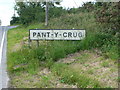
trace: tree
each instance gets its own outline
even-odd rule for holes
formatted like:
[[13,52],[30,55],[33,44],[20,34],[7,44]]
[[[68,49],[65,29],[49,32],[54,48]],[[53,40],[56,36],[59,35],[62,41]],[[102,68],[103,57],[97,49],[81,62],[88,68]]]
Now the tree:
[[14,9],[16,9],[18,14],[20,18],[20,22],[23,24],[27,24],[26,25],[32,22],[33,21],[41,21],[42,22],[44,18],[44,13],[43,15],[44,9],[40,3],[30,2],[17,2],[16,4],[16,8]]
[[118,2],[114,3],[116,2],[109,2],[105,3],[96,3],[96,6],[99,5],[96,11],[96,17],[97,21],[103,24],[108,28],[107,31],[107,33],[110,29],[111,30],[113,31],[109,31],[112,32],[114,34],[119,31],[120,21],[120,15],[119,17],[120,14],[119,9],[118,9],[120,5],[120,2],[116,3]]
[[11,22],[10,20],[10,25],[17,24],[21,23],[20,22],[20,21],[19,17],[17,17],[13,16]]
[[[46,4],[44,1],[43,3],[37,2],[16,2],[15,10],[17,11],[18,15],[19,15],[19,20],[21,24],[27,25],[32,22],[34,21],[37,22],[44,22],[45,20],[45,8]],[[54,6],[57,4],[57,5],[61,4],[58,2],[54,2],[56,3],[49,2],[49,18],[61,16],[65,11],[62,7],[58,7]],[[17,20],[18,18],[12,17],[12,19],[11,23],[14,23],[16,18]]]

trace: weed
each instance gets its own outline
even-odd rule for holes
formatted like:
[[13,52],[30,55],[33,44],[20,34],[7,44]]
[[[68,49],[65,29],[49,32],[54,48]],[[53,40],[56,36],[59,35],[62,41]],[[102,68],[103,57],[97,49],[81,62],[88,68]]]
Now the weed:
[[109,67],[110,66],[108,61],[104,61],[100,64],[104,67]]
[[85,76],[87,75],[81,74],[77,74],[77,72],[76,72],[71,69],[65,64],[60,63],[58,64],[54,64],[51,69],[52,69],[52,73],[53,71],[54,73],[62,78],[62,82],[63,80],[65,84],[66,83],[76,85],[80,88],[84,88],[91,87],[96,88],[101,87],[97,80],[94,80],[94,81],[89,77]]
[[[74,71],[64,64],[54,64],[58,59],[66,57],[66,55],[82,50],[90,50],[94,48],[98,48],[99,49],[108,57],[113,59],[114,60],[118,60],[119,57],[117,47],[118,49],[117,42],[117,38],[112,35],[108,33],[100,32],[105,29],[100,25],[101,24],[96,23],[93,13],[89,13],[85,12],[86,13],[73,14],[62,16],[59,19],[55,18],[51,20],[50,21],[48,27],[45,27],[43,23],[39,24],[34,24],[27,27],[20,26],[20,27],[8,31],[8,52],[7,56],[8,60],[8,69],[11,74],[15,74],[16,73],[19,75],[20,72],[26,72],[33,75],[36,74],[38,69],[42,67],[47,67],[51,68],[54,73],[62,78],[62,82],[70,84],[74,84],[78,86],[79,87],[84,87],[82,88],[89,87],[101,87],[98,81],[94,80],[87,76],[83,74],[79,75]],[[24,40],[24,37],[28,37],[28,30],[30,29],[34,29],[38,28],[43,29],[73,29],[73,27],[76,29],[85,29],[86,31],[86,38],[82,40],[78,41],[50,41],[44,44],[40,44],[40,47],[35,47],[34,43],[33,41],[31,49],[26,46],[28,45],[22,45],[18,50],[14,51],[16,43],[21,44],[21,42],[25,42],[28,40]],[[80,63],[84,64],[88,60],[89,56],[90,55],[84,54],[79,57],[75,58],[80,60]],[[105,62],[101,64],[101,65],[105,67],[109,67],[108,61],[107,63],[105,60]],[[39,87],[43,87],[42,86],[46,87],[48,79],[43,78],[43,81],[47,82],[45,83],[46,84]],[[94,73],[91,71],[89,71],[90,74]],[[89,65],[84,65],[87,66]]]

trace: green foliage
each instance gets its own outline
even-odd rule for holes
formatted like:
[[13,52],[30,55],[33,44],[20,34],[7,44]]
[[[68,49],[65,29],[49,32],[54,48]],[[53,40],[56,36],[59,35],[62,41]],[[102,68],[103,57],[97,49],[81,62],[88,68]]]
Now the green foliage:
[[89,77],[87,77],[87,76],[83,74],[79,74],[76,72],[70,69],[66,64],[58,63],[59,64],[55,64],[50,68],[52,68],[52,72],[53,72],[57,75],[61,77],[62,82],[70,84],[77,85],[77,87],[82,88],[92,87],[93,88],[100,88],[101,87],[97,80],[93,80]]
[[[91,36],[85,37],[87,38],[81,41],[52,41],[46,44],[48,45],[44,46],[46,45],[40,45],[40,47],[36,48],[32,48],[30,49],[25,47],[21,50],[16,52],[11,53],[9,57],[10,58],[9,63],[10,70],[14,71],[14,70],[13,66],[14,67],[17,65],[22,65],[26,64],[30,67],[26,67],[24,68],[28,68],[37,69],[40,65],[44,66],[51,67],[52,63],[61,58],[63,58],[67,55],[71,53],[73,53],[80,50],[84,50],[89,49],[87,50],[94,48],[98,48],[102,50],[105,55],[110,58],[114,60],[118,60],[119,57],[116,44],[114,43],[115,41],[114,39],[114,42],[110,42],[113,41],[113,38],[108,35],[104,34],[96,34]],[[21,69],[21,70],[25,70],[22,66]],[[42,64],[43,61],[45,65],[42,65]],[[112,41],[109,41],[110,40]]]
[[10,21],[10,25],[17,24],[21,23],[20,22],[19,17],[12,17],[12,20]]
[[90,12],[94,10],[94,3],[90,2],[87,2],[83,4],[81,8],[83,12]]
[[37,69],[39,66],[39,60],[35,58],[34,57],[35,52],[34,51],[30,49],[25,48],[21,50],[16,52],[13,52],[7,56],[11,59],[7,59],[10,61],[8,61],[9,65],[8,64],[8,69],[11,73],[16,72],[24,71],[24,70],[29,72],[34,73],[35,69]]
[[[63,47],[64,44],[60,44],[57,42],[52,42],[49,49],[49,46],[47,51],[49,51],[48,56],[47,54],[48,58],[52,58],[53,60],[57,60],[57,59],[65,57],[64,45]],[[64,48],[61,48],[62,47]]]
[[33,53],[34,51],[34,56],[33,54],[34,58],[35,58],[41,61],[44,61],[46,59],[44,46],[41,45],[39,48],[34,49]]
[[[33,7],[34,6],[29,6],[29,3],[28,5],[26,4],[25,3],[25,8],[18,8],[20,9],[19,12],[20,20],[22,24],[28,24],[32,22],[32,21],[36,21],[36,20],[42,22],[44,19],[44,13],[43,15],[44,10],[41,6],[37,6]],[[39,18],[40,18],[40,19],[39,20]],[[40,21],[40,20],[41,20],[42,21]]]
[[76,61],[80,63],[83,64],[88,61],[88,57],[91,55],[88,54],[82,54],[81,56],[74,58],[79,61]]
[[[81,8],[75,9],[71,9],[67,11],[70,14],[66,14],[66,11],[61,8],[53,7],[50,8],[50,17],[54,17],[50,19],[48,27],[45,27],[43,23],[41,24],[34,24],[23,28],[23,26],[19,27],[16,29],[10,30],[8,33],[8,51],[9,49],[8,56],[8,70],[13,74],[15,74],[19,72],[27,72],[30,74],[36,74],[37,70],[41,67],[47,67],[51,69],[53,73],[61,77],[61,82],[64,83],[72,84],[76,85],[80,88],[84,88],[91,87],[96,88],[101,87],[101,86],[97,80],[94,80],[84,74],[79,74],[75,71],[74,71],[65,64],[61,64],[61,63],[56,64],[56,61],[62,58],[66,57],[66,55],[82,50],[88,50],[96,48],[101,50],[103,52],[102,55],[104,55],[113,60],[118,60],[119,58],[118,42],[119,40],[119,33],[115,34],[111,33],[112,29],[108,27],[106,23],[105,24],[107,28],[98,22],[96,22],[96,18],[94,17],[96,13],[94,11],[90,11],[93,10],[88,8],[92,5],[95,7],[99,7],[96,10],[101,9],[101,4],[96,3],[95,5],[91,3],[90,3],[83,5],[83,9]],[[36,28],[47,29],[47,28],[52,29],[85,29],[86,31],[86,38],[82,40],[78,41],[50,41],[44,42],[44,40],[40,46],[41,47],[35,47],[35,43],[32,48],[28,48],[28,46],[24,45],[20,49],[16,51],[12,51],[12,50],[16,44],[16,43],[20,44],[24,37],[28,37],[28,30],[32,28]],[[40,22],[44,22],[44,11],[42,7],[33,4],[29,6],[30,5],[25,5],[21,3],[21,5],[19,5],[18,11],[21,16],[20,15],[21,22],[23,19],[23,24],[27,24],[31,22],[33,22],[33,20],[40,20]],[[84,64],[84,66],[86,67],[89,65],[84,63],[86,62],[85,57],[89,56],[87,55],[83,55],[84,59],[81,57],[78,57],[78,59],[81,59],[80,63]],[[42,76],[42,80],[45,81],[44,85],[42,86],[46,86],[46,85],[49,80],[48,78]],[[110,65],[106,62],[105,62],[100,65],[107,67]],[[88,73],[92,74],[93,72],[91,69]],[[41,11],[41,13],[39,13],[39,8]],[[55,17],[60,17],[58,18],[54,18]],[[86,8],[85,12],[84,8]],[[64,10],[63,11],[63,12],[60,11]],[[78,11],[77,13],[75,12]]]
[[110,66],[108,61],[105,61],[100,64],[104,67],[109,67]]
[[[110,33],[106,33],[100,30],[104,30],[104,27],[97,23],[96,22],[94,15],[96,13],[89,13],[85,12],[87,13],[71,14],[70,14],[63,16],[62,16],[59,18],[50,19],[50,23],[49,23],[48,27],[46,27],[42,24],[37,24],[31,25],[26,28],[17,28],[16,31],[14,30],[9,31],[9,37],[8,41],[9,47],[8,45],[9,50],[11,50],[10,48],[20,41],[23,37],[27,37],[28,35],[27,33],[29,29],[34,28],[39,28],[43,29],[47,28],[56,29],[71,29],[74,27],[75,29],[79,29],[84,28],[86,31],[86,38],[82,40],[78,41],[55,41],[45,42],[47,44],[43,45],[41,45],[39,46],[41,47],[28,49],[29,48],[24,47],[24,49],[16,51],[17,52],[11,52],[8,59],[11,59],[7,62],[9,62],[9,69],[12,71],[14,71],[14,67],[19,64],[25,66],[22,64],[28,64],[28,67],[29,65],[29,63],[33,63],[34,66],[29,67],[30,68],[34,68],[34,69],[42,65],[44,66],[51,67],[52,64],[57,60],[64,57],[69,54],[74,53],[81,50],[88,50],[96,48],[100,49],[103,53],[103,55],[107,56],[108,58],[112,58],[113,60],[117,60],[119,59],[118,44],[118,35],[113,35]],[[21,69],[28,70],[23,68],[28,68],[27,66],[25,67],[21,67]],[[14,40],[16,42],[11,42]],[[44,43],[44,41],[42,42]],[[65,23],[67,24],[64,24]],[[22,56],[19,56],[20,55]]]
[[66,10],[61,7],[57,7],[53,6],[55,7],[50,7],[49,10],[49,18],[54,18],[59,17],[63,15],[66,15],[67,14]]
[[98,2],[96,4],[96,8],[97,8],[95,12],[96,12],[96,19],[97,21],[103,23],[101,24],[105,26],[104,27],[107,29],[102,32],[105,32],[115,34],[117,33],[115,32],[119,32],[119,28],[120,22],[119,24],[120,19],[119,15],[120,13],[118,9],[119,9],[120,2],[115,2],[117,3],[113,2],[108,2],[104,3],[100,2],[102,3]]
[[[27,25],[33,22],[41,22],[41,23],[45,21],[45,7],[46,3],[42,3],[28,2],[17,2],[15,8],[19,16],[20,17],[13,17],[11,21],[11,25],[13,24],[17,24],[19,22],[20,24]],[[65,14],[66,10],[61,7],[56,7],[55,8],[54,3],[49,3],[49,18],[53,18],[58,17],[64,14]],[[58,3],[57,3],[58,5],[60,4]]]

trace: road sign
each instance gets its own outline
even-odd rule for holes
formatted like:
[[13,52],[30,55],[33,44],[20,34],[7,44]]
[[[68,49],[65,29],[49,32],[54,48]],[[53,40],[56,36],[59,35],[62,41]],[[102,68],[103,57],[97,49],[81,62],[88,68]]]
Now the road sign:
[[31,29],[33,30],[29,30],[29,39],[32,40],[80,40],[85,38],[85,30],[57,30],[59,29],[55,30],[45,29],[46,30],[42,29]]

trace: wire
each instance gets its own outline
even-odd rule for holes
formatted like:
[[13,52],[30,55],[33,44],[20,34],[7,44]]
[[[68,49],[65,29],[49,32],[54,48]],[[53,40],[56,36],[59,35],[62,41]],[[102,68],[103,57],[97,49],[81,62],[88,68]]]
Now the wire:
[[73,0],[76,6],[79,7],[76,2],[77,1]]

